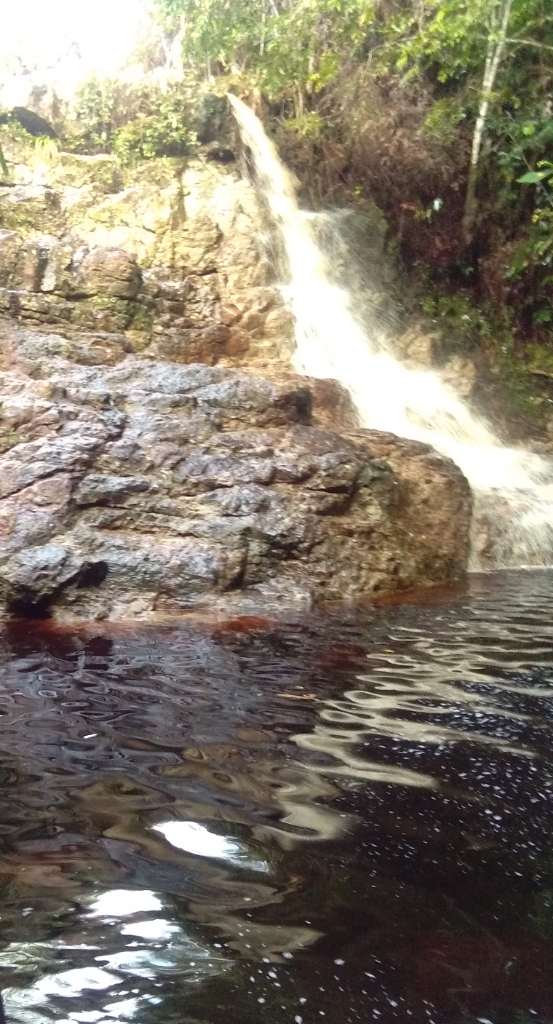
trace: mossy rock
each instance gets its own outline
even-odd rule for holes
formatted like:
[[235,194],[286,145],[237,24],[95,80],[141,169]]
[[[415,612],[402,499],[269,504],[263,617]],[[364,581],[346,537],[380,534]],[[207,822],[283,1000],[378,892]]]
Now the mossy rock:
[[63,235],[65,230],[65,221],[59,193],[49,187],[37,186],[17,186],[0,196],[0,227],[9,230],[17,231],[25,238],[36,237],[42,233],[59,237]]
[[122,169],[117,156],[104,154],[88,156],[66,153],[61,153],[58,165],[52,168],[51,177],[51,183],[56,187],[82,188],[84,186],[92,186],[96,194],[112,194],[121,191],[124,186]]
[[21,128],[21,126],[11,124],[3,127],[1,132],[0,139],[4,155],[14,179],[18,179],[13,173],[13,169],[21,165],[28,165],[33,162],[36,152],[36,140]]
[[128,344],[129,350],[134,353],[139,353],[147,349],[151,341],[151,332],[148,330],[143,331],[135,328],[134,324],[135,320],[133,318],[133,325],[124,333]]
[[133,332],[137,332],[141,335],[149,336],[152,330],[153,324],[153,312],[140,302],[134,305],[134,311],[131,324],[130,326]]
[[3,454],[20,443],[22,439],[20,432],[15,427],[10,427],[8,428],[0,429],[0,454]]
[[531,345],[527,347],[528,361],[528,369],[530,374],[549,378],[553,378],[553,348],[549,347],[543,347],[536,345]]
[[23,242],[21,236],[16,232],[0,230],[0,287],[7,287],[12,286],[19,255]]
[[132,187],[138,185],[149,185],[154,186],[159,190],[171,187],[180,176],[187,163],[181,158],[165,158],[154,158],[142,161],[130,166],[123,168],[123,174],[125,187]]
[[71,321],[74,326],[105,332],[121,332],[130,327],[135,313],[136,305],[130,301],[110,296],[94,296],[96,297],[81,300],[73,305]]
[[27,319],[42,323],[53,324],[70,322],[72,315],[72,306],[59,296],[51,295],[44,295],[28,291],[0,288],[0,311],[16,319]]
[[141,266],[147,267],[156,261],[156,253],[161,241],[170,231],[179,198],[179,183],[174,180],[171,186],[160,190],[159,186],[147,184],[130,187],[116,195],[106,196],[99,202],[90,195],[67,210],[68,225],[81,238],[92,246],[111,246],[123,249],[137,256]]

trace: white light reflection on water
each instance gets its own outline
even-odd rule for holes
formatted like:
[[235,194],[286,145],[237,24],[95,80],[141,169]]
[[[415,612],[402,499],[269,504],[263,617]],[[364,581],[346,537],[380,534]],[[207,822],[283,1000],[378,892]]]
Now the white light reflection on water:
[[57,1023],[59,1024],[89,1024],[107,1024],[112,1021],[130,1021],[135,1017],[143,1004],[143,1001],[135,997],[134,998],[122,1000],[108,1004],[104,1007],[102,1011],[80,1011],[70,1012],[67,1018]]
[[159,898],[150,890],[109,890],[98,896],[90,906],[90,916],[123,917],[139,913],[158,911],[162,910],[162,904]]
[[182,940],[162,949],[140,948],[130,948],[95,958],[100,962],[105,964],[109,971],[121,971],[134,977],[155,980],[159,974],[176,974],[180,977],[188,976],[195,981],[220,973],[221,968],[228,967],[228,961],[213,956],[210,950],[203,947],[183,935]]
[[164,919],[149,920],[129,923],[121,929],[121,934],[135,936],[144,940],[153,941],[170,940],[183,934],[181,926]]
[[242,868],[265,873],[270,872],[270,864],[266,861],[252,858],[246,845],[235,840],[211,832],[204,826],[198,823],[190,821],[171,821],[153,826],[153,830],[161,833],[171,845],[186,852],[197,856],[215,859],[220,859]]
[[[490,751],[532,760],[536,752],[527,744],[526,731],[532,728],[533,717],[524,701],[550,701],[552,683],[537,684],[537,665],[549,671],[552,661],[553,628],[543,612],[528,631],[528,622],[511,621],[505,595],[501,611],[486,606],[471,616],[436,615],[430,632],[421,631],[416,624],[397,624],[385,643],[367,653],[367,670],[355,676],[359,685],[320,705],[319,718],[311,732],[294,737],[300,748],[333,756],[336,764],[317,768],[317,772],[333,777],[419,787],[430,789],[440,788],[440,779],[420,769],[417,760],[432,751],[451,749],[469,743]],[[383,751],[395,750],[391,765]],[[527,679],[527,665],[534,665],[531,679]],[[402,763],[397,765],[399,751]]]
[[[417,666],[413,664],[408,678],[387,679],[387,672],[357,677],[367,688],[346,691],[341,699],[327,700],[319,712],[320,720],[311,733],[296,735],[295,740],[302,749],[329,754],[340,763],[318,770],[333,776],[343,776],[360,780],[433,789],[440,788],[439,780],[415,767],[403,767],[374,760],[362,748],[376,737],[406,746],[415,766],[417,756],[428,747],[450,746],[462,742],[475,742],[482,746],[528,758],[533,756],[532,751],[509,738],[500,736],[502,718],[504,727],[510,722],[524,723],[524,715],[515,715],[497,705],[491,696],[485,697],[448,684],[438,672],[434,679],[428,666],[424,667],[424,679],[417,680]],[[488,735],[484,730],[489,721],[499,720],[494,723]]]
[[[9,988],[4,991],[4,1001],[8,1020],[17,1024],[39,1024],[46,1019],[35,1012],[35,1007],[51,1006],[52,1000],[65,999],[73,999],[95,993],[104,993],[121,982],[121,978],[103,969],[91,966],[76,968],[45,975],[26,988]],[[108,1016],[102,1011],[89,1011],[88,1016],[69,1016],[68,1020],[95,1021],[107,1021],[115,1019]],[[58,1018],[58,1024],[63,1024],[63,1018]]]
[[[234,961],[226,954],[216,954],[189,936],[179,922],[158,915],[165,905],[152,890],[112,889],[96,895],[84,906],[81,921],[91,939],[98,938],[98,943],[68,945],[56,939],[49,943],[13,943],[0,954],[0,966],[23,976],[27,984],[7,988],[3,994],[10,1024],[43,1024],[54,1020],[59,1024],[107,1024],[114,1021],[136,1022],[147,1007],[160,1001],[158,995],[147,991],[152,983],[157,984],[159,976],[172,975],[195,986],[232,968]],[[70,967],[66,955],[80,958],[80,967]],[[48,971],[29,982],[29,973]],[[78,1011],[70,1005],[76,999],[80,1005]]]

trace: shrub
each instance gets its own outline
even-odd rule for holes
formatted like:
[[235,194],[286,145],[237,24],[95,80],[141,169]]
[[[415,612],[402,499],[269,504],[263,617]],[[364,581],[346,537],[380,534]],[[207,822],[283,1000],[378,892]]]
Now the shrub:
[[198,103],[192,82],[185,80],[170,86],[165,93],[154,83],[148,81],[135,84],[91,78],[78,89],[75,105],[74,119],[67,127],[64,142],[69,150],[84,154],[116,153],[124,164],[159,156],[186,156],[198,142],[195,124],[198,114]]

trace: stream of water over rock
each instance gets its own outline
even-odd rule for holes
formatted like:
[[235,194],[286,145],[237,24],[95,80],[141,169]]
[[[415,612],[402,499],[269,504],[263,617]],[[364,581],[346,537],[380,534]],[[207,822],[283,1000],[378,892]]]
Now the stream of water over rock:
[[350,293],[333,280],[332,260],[319,243],[312,216],[302,212],[298,206],[294,182],[255,113],[236,97],[228,95],[244,141],[252,155],[257,181],[283,237],[290,282],[286,289],[296,321],[296,350],[294,363],[297,370],[313,377],[337,379],[348,389],[356,405],[362,425],[429,443],[459,464],[473,488],[475,503],[471,568],[543,566],[553,565],[553,462],[532,453],[502,446],[490,427],[442,383],[437,372],[408,369],[393,355],[385,333],[375,325],[368,333],[356,318]]
[[0,633],[1,686],[0,691],[0,973],[9,1024],[317,1024],[409,1024],[549,1024],[553,1019],[553,859],[551,854],[553,750],[553,572],[474,575],[468,585],[421,596],[419,602],[303,614],[276,621],[248,618],[134,630],[98,625],[73,633],[49,623],[8,622]]

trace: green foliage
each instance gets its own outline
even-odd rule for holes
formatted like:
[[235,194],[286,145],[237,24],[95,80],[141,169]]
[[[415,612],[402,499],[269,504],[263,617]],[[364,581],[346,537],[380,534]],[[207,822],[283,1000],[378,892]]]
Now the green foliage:
[[34,151],[35,159],[51,166],[55,166],[59,163],[60,146],[59,141],[45,136],[40,136],[34,139]]
[[422,312],[432,323],[438,325],[443,342],[444,354],[472,352],[476,353],[484,347],[488,354],[497,373],[497,382],[512,410],[536,425],[540,423],[543,410],[541,401],[536,398],[536,373],[548,375],[553,355],[549,349],[546,357],[539,355],[543,350],[539,345],[529,346],[524,355],[519,351],[514,330],[512,310],[505,308],[499,311],[489,306],[482,307],[473,301],[470,295],[439,291],[427,280],[425,284],[425,292],[419,300]]
[[323,137],[326,126],[324,119],[316,112],[309,111],[299,115],[299,116],[286,119],[284,123],[284,128],[295,133],[299,138],[315,142],[319,141]]
[[2,454],[19,444],[22,439],[19,431],[15,427],[11,427],[4,429],[0,429],[0,454]]
[[[377,56],[378,64],[386,71],[392,65],[408,77],[427,73],[441,84],[452,80],[463,82],[474,73],[480,81],[490,38],[493,42],[500,34],[500,21],[505,5],[505,0],[423,0],[422,4],[400,5],[401,11],[388,19],[383,28],[383,44]],[[548,0],[513,0],[508,29],[508,63],[516,61],[520,70],[524,62],[533,63],[536,54],[553,47],[553,26]],[[525,47],[525,57],[519,62],[517,55]]]
[[92,154],[99,152],[109,152],[112,146],[114,127],[112,120],[112,116],[115,104],[114,88],[110,82],[101,83],[95,76],[78,87],[76,96],[75,111],[75,128],[70,139],[70,148],[77,152]]
[[462,78],[468,70],[482,67],[486,50],[486,25],[490,10],[500,0],[428,0],[422,6],[422,18],[414,5],[390,18],[384,28],[384,45],[377,58],[381,68],[393,66],[408,79],[425,72],[431,72],[439,82]]
[[553,349],[536,345],[530,345],[527,350],[529,361],[529,368],[531,373],[553,378]]
[[0,168],[6,179],[10,178],[9,177],[9,170],[4,155],[1,144],[0,145]]
[[547,160],[538,161],[538,165],[539,170],[529,171],[517,179],[519,183],[536,185],[545,182],[553,186],[553,163]]
[[4,146],[0,140],[0,170],[5,182],[9,183],[11,178],[10,166],[27,160],[31,165],[39,161],[53,166],[57,163],[59,156],[59,143],[55,140],[45,136],[33,136],[15,119],[7,113],[2,115],[5,120],[0,125],[0,135],[4,141]]
[[191,82],[186,81],[164,93],[147,85],[129,86],[116,81],[102,81],[92,78],[80,87],[77,94],[74,127],[64,142],[70,150],[82,153],[116,153],[124,163],[161,156],[186,156],[194,147],[198,138],[193,126],[197,103]]
[[[30,134],[18,121],[10,117],[4,124],[2,124],[0,130],[9,142],[21,143],[25,146],[30,146],[34,147],[37,140],[37,137]],[[41,139],[44,137],[38,137]]]
[[490,338],[493,333],[489,318],[482,310],[472,303],[468,297],[464,295],[437,294],[425,295],[420,300],[421,308],[425,315],[440,323],[444,331],[464,335],[471,334],[474,339]]
[[142,116],[118,129],[114,134],[113,149],[124,164],[134,160],[165,156],[176,157],[185,155],[191,151],[197,140],[196,133],[185,126],[182,119],[182,101],[178,95],[169,95],[161,98],[154,113]]
[[425,119],[423,130],[424,134],[435,135],[443,144],[452,145],[458,136],[458,126],[466,117],[466,112],[458,97],[444,97],[436,102]]
[[[527,186],[534,186],[533,207],[530,219],[523,231],[507,270],[507,277],[513,281],[529,283],[522,303],[532,312],[532,322],[535,327],[545,326],[551,323],[553,319],[550,305],[543,305],[553,286],[553,162],[546,160],[538,160],[535,169],[527,171],[516,179],[516,183]],[[553,120],[550,125],[553,134]],[[535,137],[534,131],[531,137]]]
[[539,423],[543,411],[542,400],[536,395],[534,369],[516,351],[515,339],[512,333],[505,333],[495,351],[494,365],[499,372],[512,408],[529,420]]
[[[425,80],[437,96],[444,87],[447,95],[439,98],[428,115],[423,130],[449,146],[455,146],[460,125],[476,124],[477,114],[484,117],[479,129],[485,136],[485,147],[475,156],[480,162],[480,181],[476,187],[486,215],[501,223],[504,238],[516,237],[516,243],[507,247],[511,257],[504,271],[508,290],[528,328],[540,329],[548,325],[547,294],[551,287],[553,263],[553,120],[550,97],[553,80],[553,18],[548,0],[475,0],[428,0],[418,5],[400,5],[400,11],[387,20],[383,29],[383,44],[375,57],[382,75],[392,65],[405,82]],[[490,79],[491,57],[503,33],[505,46],[499,55],[495,76]],[[488,92],[485,86],[487,69]]]
[[[515,250],[514,255],[506,272],[508,279],[517,280],[531,269],[542,267],[553,269],[553,209],[539,209],[533,213],[531,221]],[[541,284],[550,288],[553,283],[553,274],[549,273],[543,279]],[[533,322],[545,322],[543,320]]]
[[[527,95],[522,110],[520,106],[520,97],[512,95],[508,92],[504,99],[504,108],[498,111],[491,120],[490,137],[490,154],[498,169],[506,190],[501,199],[505,202],[515,202],[520,190],[512,188],[517,183],[534,183],[533,177],[525,180],[525,175],[520,173],[524,167],[529,168],[528,173],[533,174],[533,169],[553,146],[553,120],[543,96],[538,92],[534,95]],[[545,173],[538,176],[540,181],[548,177]]]
[[184,54],[187,59],[210,70],[252,72],[269,98],[277,99],[297,98],[298,90],[310,93],[320,92],[334,77],[344,57],[361,51],[366,38],[368,26],[373,22],[377,5],[375,0],[234,0],[157,0],[158,15],[166,27],[175,27],[179,18],[184,18],[186,29],[184,40]]

